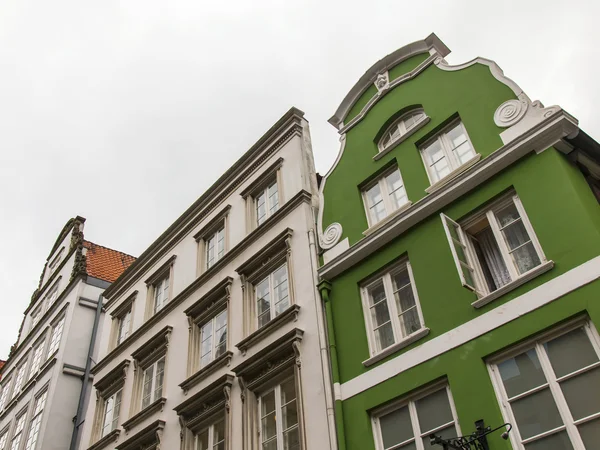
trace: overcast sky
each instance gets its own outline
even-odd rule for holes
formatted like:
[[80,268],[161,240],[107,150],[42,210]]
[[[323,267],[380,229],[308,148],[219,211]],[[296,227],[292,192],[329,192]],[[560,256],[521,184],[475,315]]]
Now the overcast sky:
[[292,105],[304,110],[310,123],[317,170],[325,174],[339,150],[337,131],[326,122],[347,92],[369,66],[397,48],[435,32],[453,52],[446,59],[453,65],[481,56],[492,59],[533,98],[547,105],[559,104],[580,120],[581,128],[600,140],[597,79],[600,5],[593,1],[500,1],[431,1],[298,1],[98,0],[5,0],[0,3],[0,279],[2,287],[0,318],[0,358],[6,358],[52,245],[66,221],[77,214],[86,217],[85,238],[137,256],[274,123]]

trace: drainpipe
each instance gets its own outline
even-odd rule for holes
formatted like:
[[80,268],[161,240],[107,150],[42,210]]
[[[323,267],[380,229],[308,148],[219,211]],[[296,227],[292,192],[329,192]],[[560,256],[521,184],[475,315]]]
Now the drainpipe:
[[74,419],[74,427],[69,450],[76,450],[80,427],[83,423],[85,418],[83,416],[86,392],[88,387],[91,369],[93,351],[94,349],[99,322],[102,310],[102,294],[100,294],[98,298],[97,306],[94,321],[86,363],[83,381],[76,415]]
[[340,380],[338,360],[334,326],[331,305],[329,295],[332,287],[330,282],[326,281],[322,281],[318,286],[325,308],[327,324],[327,333],[329,344],[329,353],[331,360],[331,367],[334,387],[335,403],[335,410],[336,428],[338,440],[338,446],[339,450],[346,450],[345,432],[343,415],[342,402],[340,392]]
[[331,379],[329,359],[327,344],[326,330],[323,322],[323,318],[319,295],[317,289],[317,284],[318,280],[317,275],[318,255],[314,229],[308,231],[309,246],[311,250],[311,271],[313,275],[315,302],[316,321],[318,332],[321,359],[321,363],[323,374],[323,383],[325,394],[327,417],[330,442],[330,448],[333,450],[338,449],[336,438],[336,433],[335,412],[333,402],[333,395],[331,385]]

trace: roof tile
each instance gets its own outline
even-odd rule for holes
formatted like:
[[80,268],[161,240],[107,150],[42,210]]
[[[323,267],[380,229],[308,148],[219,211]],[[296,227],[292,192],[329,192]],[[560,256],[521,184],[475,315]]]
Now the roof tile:
[[84,240],[83,245],[87,249],[86,256],[86,270],[88,275],[111,283],[115,281],[123,272],[136,258],[130,255]]

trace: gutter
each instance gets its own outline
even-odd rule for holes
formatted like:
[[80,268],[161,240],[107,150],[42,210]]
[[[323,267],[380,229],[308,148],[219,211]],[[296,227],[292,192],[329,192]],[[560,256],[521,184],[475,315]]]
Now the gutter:
[[80,426],[84,423],[84,419],[83,415],[84,411],[86,392],[88,388],[91,371],[92,356],[96,339],[100,318],[102,311],[102,294],[100,294],[98,298],[97,306],[94,321],[86,363],[79,400],[77,412],[73,420],[74,426],[69,450],[76,450]]

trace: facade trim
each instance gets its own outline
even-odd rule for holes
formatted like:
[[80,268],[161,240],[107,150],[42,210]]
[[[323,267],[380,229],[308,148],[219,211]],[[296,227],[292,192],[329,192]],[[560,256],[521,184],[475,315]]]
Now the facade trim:
[[346,400],[409,369],[449,351],[491,331],[515,320],[575,290],[600,278],[600,255],[588,261],[512,300],[427,342],[400,355],[340,385],[341,400]]

